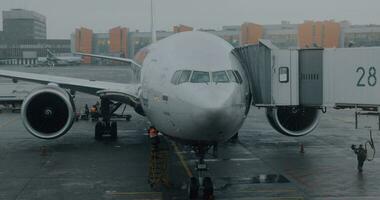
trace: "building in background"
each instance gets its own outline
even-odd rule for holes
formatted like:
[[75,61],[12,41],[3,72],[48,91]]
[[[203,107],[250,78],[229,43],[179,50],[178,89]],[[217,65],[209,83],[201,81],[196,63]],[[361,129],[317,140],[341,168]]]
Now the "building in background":
[[181,25],[175,26],[173,28],[173,32],[176,33],[182,32],[193,31],[193,27],[188,26],[180,24]]
[[363,47],[380,46],[380,25],[352,25],[348,22],[346,21],[342,21],[344,22],[341,22],[342,29],[341,38],[342,47]]
[[19,9],[14,9],[2,12],[3,19],[3,30],[0,34],[0,57],[3,64],[36,64],[39,57],[47,57],[47,48],[59,56],[66,56],[70,54],[70,40],[66,40],[62,39],[58,40],[54,39],[47,39],[46,17],[34,11]]
[[11,10],[2,12],[3,22],[3,36],[6,41],[30,40],[35,39],[47,39],[46,24],[46,17],[36,12],[22,9],[13,9]]
[[306,21],[298,26],[298,46],[302,48],[308,48],[314,47],[329,48],[340,47],[340,42],[341,28],[340,24],[334,21]]
[[70,47],[70,40],[60,39],[31,39],[29,40],[21,40],[0,44],[0,58],[4,59],[1,63],[6,64],[23,65],[36,64],[39,57],[47,57],[47,48],[51,51],[57,56],[68,56],[71,54]]
[[262,39],[263,33],[263,27],[260,25],[253,23],[245,23],[241,25],[240,36],[240,45],[257,44],[259,41],[259,39]]
[[[76,52],[87,53],[91,53],[93,52],[92,47],[93,35],[93,31],[90,29],[83,27],[82,27],[75,30],[75,41],[73,41],[75,45],[75,50]],[[91,57],[87,57],[89,56],[83,58],[83,63],[86,64],[91,64]]]
[[109,51],[110,45],[110,38],[108,33],[93,33],[92,46],[92,53],[95,54],[105,55],[109,55],[110,49]]
[[109,51],[111,54],[126,58],[126,57],[130,56],[128,54],[128,35],[129,31],[128,28],[123,28],[119,26],[120,27],[116,27],[109,30]]
[[297,36],[298,34],[298,25],[296,24],[291,24],[290,22],[286,21],[282,21],[281,24],[269,25],[263,25],[263,30],[264,28],[263,35],[263,39],[265,39],[269,40],[275,45],[280,48],[297,48],[298,46]]
[[[151,44],[151,40],[152,36],[151,32],[142,32],[136,31],[134,32],[130,32],[129,37],[129,43],[128,47],[129,49],[129,58],[134,58],[137,53],[141,51],[143,51],[144,48]],[[157,31],[156,36],[157,34],[157,40],[160,40],[165,38],[169,36],[174,34],[174,32],[161,31]]]
[[[279,24],[262,25],[254,23],[245,23],[241,25],[229,26],[223,26],[221,30],[205,29],[197,30],[217,35],[225,40],[235,47],[242,45],[257,44],[260,39],[265,39],[269,40],[275,45],[280,48],[325,48],[346,47],[350,42],[355,44],[355,46],[380,46],[380,25],[352,25],[347,22],[338,22],[331,21],[306,21],[300,24],[293,24],[287,21],[283,21]],[[138,32],[140,31],[129,32],[128,28],[116,27],[111,29],[108,33],[92,33],[92,31],[86,31],[89,33],[82,33],[80,38],[72,36],[72,40],[86,40],[82,37],[92,37],[92,48],[86,49],[92,49],[92,53],[98,54],[127,57],[130,58],[138,58],[141,62],[147,53],[146,48],[151,42],[151,32]],[[194,28],[184,25],[174,26],[172,32],[164,31],[157,31],[157,39],[160,40],[178,32],[190,31]],[[72,44],[78,44],[78,42],[72,42]],[[75,36],[81,35],[76,32]]]

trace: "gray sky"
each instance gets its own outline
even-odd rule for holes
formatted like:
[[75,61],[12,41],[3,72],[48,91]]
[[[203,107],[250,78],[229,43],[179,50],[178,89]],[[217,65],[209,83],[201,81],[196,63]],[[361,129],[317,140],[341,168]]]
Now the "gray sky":
[[[155,0],[156,8],[156,26],[158,30],[171,30],[173,25],[182,24],[188,25],[198,28],[208,28],[219,29],[224,25],[239,25],[245,22],[253,22],[261,24],[276,24],[281,22],[281,20],[287,20],[293,23],[299,23],[305,20],[321,20],[334,19],[337,21],[344,20],[348,20],[355,24],[380,24],[380,0]],[[23,8],[37,11],[47,17],[48,38],[69,38],[70,33],[76,28],[82,26],[88,27],[94,30],[94,32],[107,32],[111,28],[119,25],[128,27],[132,30],[149,31],[150,23],[149,18],[149,0],[0,0],[0,10],[8,10],[12,8]]]

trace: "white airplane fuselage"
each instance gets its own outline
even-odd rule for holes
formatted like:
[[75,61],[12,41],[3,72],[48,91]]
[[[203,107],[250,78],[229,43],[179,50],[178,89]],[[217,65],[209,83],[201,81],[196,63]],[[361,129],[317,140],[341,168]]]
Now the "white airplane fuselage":
[[[210,144],[227,140],[233,136],[241,127],[245,119],[250,106],[247,97],[249,94],[249,87],[243,69],[240,64],[231,53],[232,47],[229,43],[218,37],[207,33],[199,32],[186,32],[177,34],[157,42],[149,47],[149,52],[144,60],[141,72],[141,81],[140,100],[145,113],[147,117],[158,130],[166,135],[189,143],[202,144]],[[233,70],[241,75],[242,83],[234,82],[231,73],[229,81],[217,82],[217,77],[213,77],[213,72],[225,72]],[[191,76],[188,81],[178,84],[172,84],[174,73],[180,70],[191,70]],[[208,72],[210,80],[201,82],[192,80],[195,72]]]

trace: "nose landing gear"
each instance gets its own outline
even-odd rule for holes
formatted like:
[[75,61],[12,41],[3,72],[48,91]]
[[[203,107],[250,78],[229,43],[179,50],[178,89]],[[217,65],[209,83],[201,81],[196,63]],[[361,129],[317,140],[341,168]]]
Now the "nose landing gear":
[[203,190],[203,199],[207,200],[211,200],[214,199],[214,188],[213,183],[211,178],[204,175],[206,174],[208,169],[207,165],[204,160],[205,155],[210,147],[211,146],[195,146],[193,148],[197,157],[199,158],[198,162],[196,164],[196,169],[198,176],[199,177],[191,177],[190,180],[188,190],[189,199],[197,199],[198,197],[198,193],[200,189]]

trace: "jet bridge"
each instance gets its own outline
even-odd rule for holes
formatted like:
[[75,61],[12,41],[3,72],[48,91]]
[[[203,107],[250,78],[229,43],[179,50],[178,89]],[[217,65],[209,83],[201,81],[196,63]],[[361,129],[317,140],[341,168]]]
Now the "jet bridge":
[[250,83],[250,88],[253,95],[253,105],[260,107],[293,106],[346,108],[347,107],[376,107],[380,106],[380,70],[380,47],[354,48],[308,49],[279,49],[271,44],[269,41],[261,40],[259,44],[240,47],[233,50],[233,54],[239,59],[245,71]]
[[358,108],[376,110],[380,107],[380,59],[380,47],[353,48],[307,49],[279,49],[266,40],[262,40],[256,45],[251,45],[235,48],[232,53],[238,58],[248,78],[254,106],[259,107],[266,107],[269,121],[275,129],[286,135],[295,136],[300,136],[310,132],[318,125],[320,109],[324,112],[326,108]]

